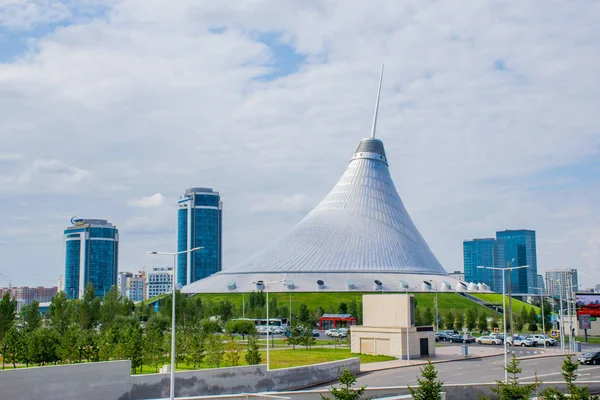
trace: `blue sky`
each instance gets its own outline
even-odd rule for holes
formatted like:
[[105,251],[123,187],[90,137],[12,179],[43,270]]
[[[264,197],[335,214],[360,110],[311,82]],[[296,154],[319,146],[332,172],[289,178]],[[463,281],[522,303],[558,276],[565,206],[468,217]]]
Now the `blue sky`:
[[458,10],[453,1],[420,1],[410,5],[391,1],[361,2],[293,2],[271,1],[211,3],[180,0],[166,8],[153,0],[77,1],[0,0],[0,218],[0,257],[2,273],[19,285],[50,284],[63,273],[63,231],[72,216],[110,219],[121,231],[120,269],[133,271],[158,265],[144,253],[154,249],[170,250],[175,244],[175,202],[188,186],[209,186],[222,193],[224,204],[224,268],[236,264],[283,234],[325,196],[344,170],[359,140],[369,133],[380,65],[386,64],[377,135],[385,142],[393,178],[409,213],[446,270],[462,269],[462,240],[493,235],[496,230],[526,228],[538,231],[538,270],[566,267],[579,268],[583,282],[600,283],[600,216],[598,173],[600,82],[599,4],[558,2],[549,7],[544,0],[506,5],[483,1]]

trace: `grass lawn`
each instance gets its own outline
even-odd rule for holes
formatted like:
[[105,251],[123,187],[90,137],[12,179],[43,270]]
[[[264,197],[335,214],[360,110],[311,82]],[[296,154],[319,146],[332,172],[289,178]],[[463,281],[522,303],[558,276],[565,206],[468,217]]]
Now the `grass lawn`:
[[[308,365],[340,360],[355,357],[359,357],[361,363],[368,363],[394,360],[394,357],[386,356],[376,356],[357,354],[352,354],[349,348],[313,348],[309,350],[303,347],[297,346],[296,350],[291,349],[277,350],[270,351],[270,361],[271,369],[275,369],[292,367]],[[179,371],[194,370],[193,366],[183,363],[179,363],[175,371]],[[143,374],[157,373],[152,366],[144,365]],[[245,352],[242,352],[239,362],[240,366],[247,365],[245,358]],[[196,365],[196,369],[211,368],[205,361],[201,365]],[[263,362],[265,364],[266,356],[266,351],[260,351]],[[228,367],[225,360],[220,367]]]
[[[498,305],[502,306],[502,294],[488,294],[490,293],[482,294],[477,294],[469,293],[473,296],[492,304]],[[534,306],[520,300],[512,299],[513,315],[520,315],[521,311],[525,306],[528,310],[533,307],[538,315],[541,312],[539,307]],[[506,303],[508,308],[508,297],[506,297]]]
[[[600,337],[594,336],[595,337],[589,336],[588,337],[588,343],[595,344],[600,344]],[[578,342],[585,343],[585,336],[576,336],[576,339]]]
[[[348,304],[355,298],[357,302],[361,303],[363,294],[375,294],[372,292],[365,293],[359,292],[313,292],[309,293],[297,292],[292,292],[291,299],[293,313],[297,313],[299,308],[300,304],[306,304],[309,310],[313,311],[320,306],[327,312],[337,313],[339,304],[342,302]],[[484,311],[489,316],[500,315],[474,302],[455,293],[446,293],[440,292],[438,295],[438,307],[441,315],[448,309],[465,311],[470,308],[473,308]],[[235,314],[237,318],[242,310],[242,293],[229,293],[207,294],[202,293],[193,296],[199,296],[204,301],[209,301],[213,303],[217,303],[223,300],[229,300],[235,307]],[[422,312],[428,307],[434,308],[435,297],[435,293],[413,293],[415,297],[418,309]],[[278,304],[284,305],[288,305],[290,301],[289,293],[283,292],[269,292],[269,298],[276,298]],[[245,300],[248,301],[248,295]]]

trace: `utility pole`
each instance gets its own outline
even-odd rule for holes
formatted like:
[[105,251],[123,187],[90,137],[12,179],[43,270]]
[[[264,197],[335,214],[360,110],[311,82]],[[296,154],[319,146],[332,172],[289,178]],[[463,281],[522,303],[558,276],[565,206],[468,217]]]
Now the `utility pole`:
[[[511,287],[511,272],[513,272],[509,269],[510,267],[510,262],[507,262],[507,267],[508,271],[507,278],[508,293],[509,311],[510,337],[514,339],[514,333],[513,312],[512,304]],[[506,331],[505,334],[506,336]]]

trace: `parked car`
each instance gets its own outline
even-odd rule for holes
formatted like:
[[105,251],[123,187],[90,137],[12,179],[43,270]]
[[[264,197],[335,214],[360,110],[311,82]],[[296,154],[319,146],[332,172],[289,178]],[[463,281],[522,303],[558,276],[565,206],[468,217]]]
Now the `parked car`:
[[348,336],[348,334],[346,330],[338,329],[330,329],[325,332],[326,336],[333,337],[339,337],[344,338]]
[[503,343],[504,341],[504,334],[502,334],[498,333],[498,334],[495,333],[493,334],[488,335],[493,338],[501,340]]
[[470,335],[458,334],[456,335],[452,335],[449,340],[450,342],[455,343],[473,343],[477,340],[472,336]]
[[509,336],[507,339],[507,345],[512,346],[531,347],[537,345],[530,339],[528,339],[524,337],[519,336],[515,336],[514,338]]
[[555,346],[557,343],[556,339],[550,337],[546,335],[540,334],[533,334],[535,335],[530,335],[532,340],[536,342],[538,345],[542,345],[546,344],[548,346]]
[[320,337],[320,332],[318,330],[314,330],[313,328],[312,332],[312,336],[315,337]]
[[477,344],[484,344],[501,345],[502,343],[501,339],[493,338],[490,336],[482,336],[476,339],[476,341]]
[[587,352],[577,358],[580,364],[590,364],[595,365],[600,363],[600,352]]

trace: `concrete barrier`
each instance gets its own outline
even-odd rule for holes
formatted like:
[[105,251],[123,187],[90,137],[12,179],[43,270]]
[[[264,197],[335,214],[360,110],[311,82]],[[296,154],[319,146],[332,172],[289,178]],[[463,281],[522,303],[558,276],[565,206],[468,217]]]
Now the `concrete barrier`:
[[25,368],[0,371],[0,399],[32,399],[51,400],[74,399],[96,400],[117,399],[129,391],[131,383],[130,379],[131,365],[130,361],[116,361],[91,363]]
[[[87,400],[135,400],[164,398],[169,396],[170,374],[130,375],[131,367],[130,361],[114,361],[16,369],[0,371],[0,399]],[[265,365],[236,367],[177,372],[175,385],[177,397],[184,397],[238,393],[252,393],[298,389],[336,380],[343,369],[347,368],[358,374],[360,367],[360,358],[343,360],[307,366],[273,370],[267,373]]]

